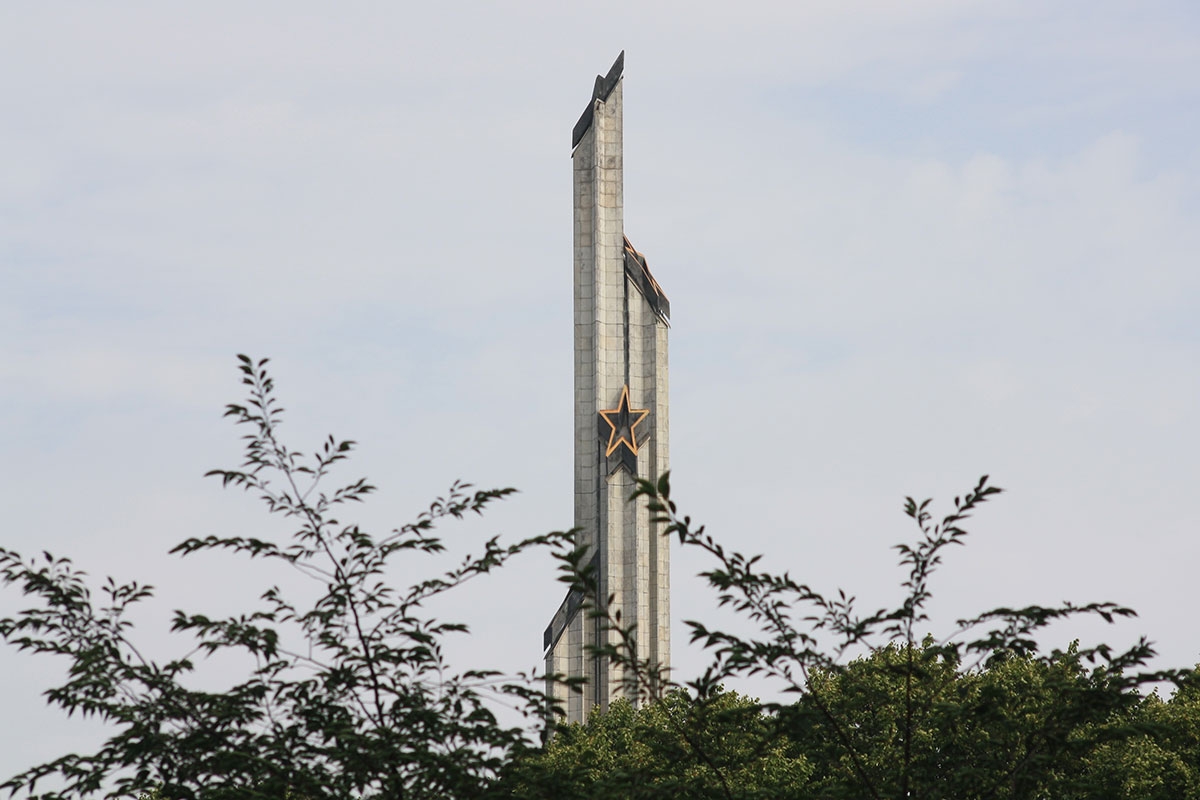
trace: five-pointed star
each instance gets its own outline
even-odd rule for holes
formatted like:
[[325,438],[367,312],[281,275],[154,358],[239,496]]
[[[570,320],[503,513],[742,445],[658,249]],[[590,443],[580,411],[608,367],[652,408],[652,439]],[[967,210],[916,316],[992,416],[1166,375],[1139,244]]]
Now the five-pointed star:
[[617,409],[602,410],[598,413],[610,429],[606,451],[606,457],[612,455],[621,444],[625,444],[635,457],[638,453],[638,442],[636,432],[636,428],[650,413],[649,409],[630,409],[629,390],[627,385],[623,387]]

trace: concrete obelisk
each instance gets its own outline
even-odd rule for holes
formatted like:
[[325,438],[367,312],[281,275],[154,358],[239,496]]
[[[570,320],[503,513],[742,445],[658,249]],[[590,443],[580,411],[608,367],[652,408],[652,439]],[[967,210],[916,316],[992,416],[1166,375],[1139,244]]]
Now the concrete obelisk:
[[623,675],[587,650],[607,635],[601,623],[582,609],[585,602],[619,612],[622,625],[634,624],[638,655],[666,667],[670,660],[669,540],[661,535],[645,507],[629,502],[637,477],[654,479],[668,469],[668,396],[667,341],[670,303],[649,271],[645,257],[635,250],[625,235],[623,221],[622,53],[606,75],[597,77],[591,101],[573,130],[574,290],[575,526],[597,572],[597,597],[567,596],[544,634],[547,673],[587,678],[582,694],[553,687],[557,697],[565,700],[568,722],[583,721],[593,708],[603,708],[625,693]]

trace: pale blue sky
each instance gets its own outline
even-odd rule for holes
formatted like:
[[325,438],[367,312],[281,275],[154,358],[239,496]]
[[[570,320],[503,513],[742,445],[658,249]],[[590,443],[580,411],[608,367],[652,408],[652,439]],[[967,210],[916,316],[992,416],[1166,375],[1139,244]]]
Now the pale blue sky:
[[[237,461],[237,435],[219,414],[238,394],[233,354],[271,356],[297,444],[335,433],[363,444],[346,478],[365,473],[381,488],[362,516],[377,527],[403,523],[456,478],[523,489],[518,497],[460,534],[471,542],[500,529],[516,536],[570,525],[571,359],[570,132],[594,79],[625,48],[626,229],[672,300],[672,457],[679,501],[714,533],[823,588],[848,587],[872,606],[895,598],[894,544],[911,533],[899,509],[906,493],[948,501],[986,471],[1011,492],[981,512],[968,548],[954,553],[934,591],[945,620],[994,604],[1109,599],[1135,606],[1142,618],[1105,634],[1120,642],[1148,633],[1171,665],[1200,661],[1193,572],[1200,555],[1193,487],[1200,481],[1200,272],[1200,16],[1192,3],[880,2],[614,3],[610,10],[539,1],[514,7],[369,4],[7,4],[0,12],[0,484],[6,547],[70,554],[94,574],[157,580],[164,598],[144,619],[153,642],[175,605],[227,611],[257,594],[263,582],[214,559],[180,562],[164,554],[179,539],[212,532],[276,530],[253,503],[199,476]],[[536,558],[446,606],[475,629],[453,652],[463,666],[535,667],[543,628],[560,599],[549,560]],[[0,710],[28,722],[0,727],[0,773],[55,755],[83,735],[41,704],[45,664],[0,652]],[[682,556],[674,564],[676,619],[710,613],[693,575],[702,565]],[[676,662],[684,673],[698,663],[676,628]],[[20,602],[0,592],[0,611]]]

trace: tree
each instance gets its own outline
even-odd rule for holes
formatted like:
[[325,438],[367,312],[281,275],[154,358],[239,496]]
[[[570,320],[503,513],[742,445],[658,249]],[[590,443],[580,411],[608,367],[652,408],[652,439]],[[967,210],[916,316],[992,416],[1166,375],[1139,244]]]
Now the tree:
[[[1137,702],[1139,688],[1165,681],[1185,682],[1183,670],[1146,670],[1154,651],[1145,639],[1121,652],[1103,644],[1042,653],[1036,636],[1051,622],[1089,614],[1109,621],[1135,613],[1112,602],[994,609],[959,620],[940,641],[926,640],[931,581],[947,548],[965,542],[964,524],[974,510],[1000,492],[983,477],[939,522],[932,519],[929,500],[906,499],[905,512],[919,527],[915,543],[896,546],[907,573],[900,605],[862,614],[846,591],[829,598],[785,573],[762,570],[761,558],[729,550],[678,512],[666,474],[655,482],[640,480],[634,498],[645,498],[665,534],[709,556],[713,566],[701,573],[722,604],[747,618],[756,631],[746,636],[687,620],[692,639],[710,652],[711,660],[700,676],[682,685],[638,654],[636,629],[607,614],[580,551],[562,556],[564,579],[590,599],[590,612],[611,632],[606,645],[595,649],[621,671],[627,691],[649,702],[676,688],[686,690],[694,703],[704,703],[722,685],[747,675],[773,679],[782,694],[800,699],[796,704],[780,701],[764,703],[761,709],[798,742],[814,764],[814,797],[1027,797],[1047,786],[1067,798],[1089,781],[1069,768],[1095,744],[1128,736],[1128,729],[1103,723]],[[866,657],[847,663],[850,654],[866,652]],[[710,755],[695,744],[699,759]]]
[[496,795],[520,799],[598,800],[672,797],[687,800],[729,796],[739,798],[790,798],[808,779],[813,767],[788,740],[778,735],[774,721],[762,714],[756,701],[732,692],[718,692],[700,704],[681,690],[669,693],[661,700],[636,709],[626,698],[615,701],[606,711],[593,713],[584,724],[561,726],[545,749],[521,755],[508,767]]
[[1076,768],[1080,782],[1087,788],[1087,797],[1097,800],[1200,800],[1200,668],[1191,674],[1188,682],[1178,688],[1170,698],[1164,701],[1157,692],[1139,700],[1128,712],[1111,721],[1109,726],[1119,726],[1128,734],[1101,745],[1088,754]]
[[[257,493],[271,511],[296,522],[291,539],[282,543],[251,537],[187,539],[172,550],[184,556],[214,549],[285,564],[316,583],[316,600],[295,600],[277,586],[263,594],[260,607],[224,620],[176,611],[172,630],[193,638],[187,654],[163,664],[143,657],[132,638],[128,609],[153,595],[147,584],[106,582],[95,594],[70,560],[46,555],[29,559],[0,548],[0,578],[40,600],[40,606],[0,621],[0,636],[21,649],[66,657],[70,664],[68,681],[48,692],[49,701],[70,713],[99,716],[117,730],[96,753],[67,755],[8,779],[3,788],[33,793],[50,778],[59,783],[41,796],[59,799],[97,794],[130,795],[155,790],[164,798],[435,798],[479,796],[526,733],[499,724],[482,695],[484,686],[500,680],[494,672],[451,672],[440,648],[445,636],[466,631],[462,624],[435,620],[422,610],[427,601],[497,567],[530,548],[562,544],[567,534],[547,534],[504,545],[495,537],[456,568],[400,590],[385,583],[389,561],[440,553],[445,544],[433,531],[438,520],[480,512],[513,489],[477,490],[459,482],[414,521],[378,537],[334,516],[375,490],[362,478],[329,492],[323,485],[332,468],[349,455],[355,443],[329,438],[310,459],[291,449],[277,435],[282,418],[266,363],[238,356],[247,402],[228,406],[225,413],[246,430],[243,466],[209,473],[229,485]],[[221,691],[200,691],[187,685],[199,659],[223,651],[246,653],[254,665],[247,677]],[[498,687],[540,715],[545,707],[540,680],[501,680]]]
[[[586,724],[562,726],[544,750],[518,755],[498,785],[497,797],[584,800],[595,798],[790,798],[796,800],[862,797],[861,769],[881,796],[958,799],[1135,800],[1191,800],[1200,796],[1196,775],[1200,759],[1200,708],[1195,683],[1186,683],[1166,702],[1114,680],[1104,667],[1087,668],[1074,645],[1047,658],[1006,655],[965,671],[928,638],[910,656],[901,645],[890,645],[848,662],[842,670],[813,671],[810,692],[772,714],[754,700],[721,690],[705,701],[678,689],[636,711],[624,698],[591,715]],[[859,761],[841,741],[829,737],[826,714],[834,715],[847,732]],[[900,787],[905,765],[909,787]]]
[[[646,502],[668,535],[712,558],[704,576],[722,604],[745,616],[757,630],[748,636],[690,621],[691,638],[712,655],[701,675],[683,685],[638,654],[636,629],[605,613],[581,550],[570,550],[571,532],[533,536],[507,545],[494,538],[458,567],[399,590],[386,584],[389,562],[443,552],[437,521],[481,512],[512,489],[477,491],[458,483],[415,521],[378,537],[334,516],[374,491],[364,479],[325,490],[330,471],[352,452],[353,442],[328,439],[310,459],[288,448],[277,435],[282,416],[264,361],[241,356],[239,366],[249,399],[225,410],[247,432],[244,464],[209,474],[260,496],[270,511],[295,522],[295,532],[283,544],[254,537],[189,538],[173,549],[184,557],[214,549],[285,564],[315,582],[316,598],[300,600],[277,586],[263,594],[260,606],[226,619],[176,611],[172,630],[189,637],[189,652],[165,663],[143,657],[133,639],[127,611],[152,596],[149,585],[108,581],[95,593],[69,560],[46,555],[29,559],[0,548],[0,579],[39,599],[39,606],[0,621],[0,637],[22,649],[63,656],[71,663],[67,681],[47,695],[66,712],[100,716],[117,731],[95,753],[66,755],[9,779],[2,788],[33,793],[53,779],[43,798],[149,793],[162,798],[474,798],[506,791],[517,796],[844,797],[848,798],[1195,797],[1200,746],[1195,672],[1145,669],[1154,651],[1145,640],[1122,652],[1101,644],[1043,653],[1037,635],[1051,622],[1083,614],[1111,620],[1134,612],[1110,602],[994,609],[958,621],[940,640],[926,639],[931,580],[947,548],[964,542],[969,514],[1000,491],[983,478],[937,523],[924,502],[907,499],[905,510],[919,528],[915,543],[897,546],[907,574],[901,604],[862,615],[846,592],[827,598],[789,575],[762,570],[761,559],[730,551],[676,510],[667,477],[640,483],[634,501]],[[449,670],[440,643],[465,627],[428,616],[424,603],[543,545],[561,552],[564,579],[585,596],[613,637],[600,651],[619,669],[642,707],[619,703],[584,726],[562,727],[544,750],[534,748],[522,728],[500,725],[484,698],[484,685],[497,686],[537,717],[552,715],[539,678]],[[217,692],[188,685],[202,658],[225,651],[244,654],[253,665],[245,678]],[[788,699],[757,704],[722,688],[749,674],[772,679]],[[1169,700],[1141,699],[1140,688],[1170,680],[1183,687]]]
[[[816,767],[811,788],[814,797],[860,797],[861,771],[883,797],[901,797],[901,781],[907,782],[907,796],[927,798],[1072,798],[1083,781],[1077,766],[1103,746],[1129,733],[1117,720],[1139,704],[1141,696],[1102,667],[1086,669],[1074,647],[1042,659],[1027,655],[1007,655],[967,672],[930,639],[909,654],[906,645],[888,645],[848,664],[844,670],[821,670],[810,676],[810,691],[781,713],[781,724]],[[827,714],[838,720],[851,744],[850,749],[827,736]]]

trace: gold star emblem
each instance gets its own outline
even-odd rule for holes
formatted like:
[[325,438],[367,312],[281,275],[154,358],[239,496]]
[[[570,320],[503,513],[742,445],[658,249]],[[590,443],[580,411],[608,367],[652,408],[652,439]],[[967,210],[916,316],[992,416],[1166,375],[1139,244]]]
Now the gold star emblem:
[[630,409],[629,390],[627,384],[622,390],[617,408],[599,411],[601,419],[608,427],[608,435],[606,457],[612,455],[623,443],[633,455],[637,457],[639,444],[636,431],[637,427],[650,413],[649,409]]

